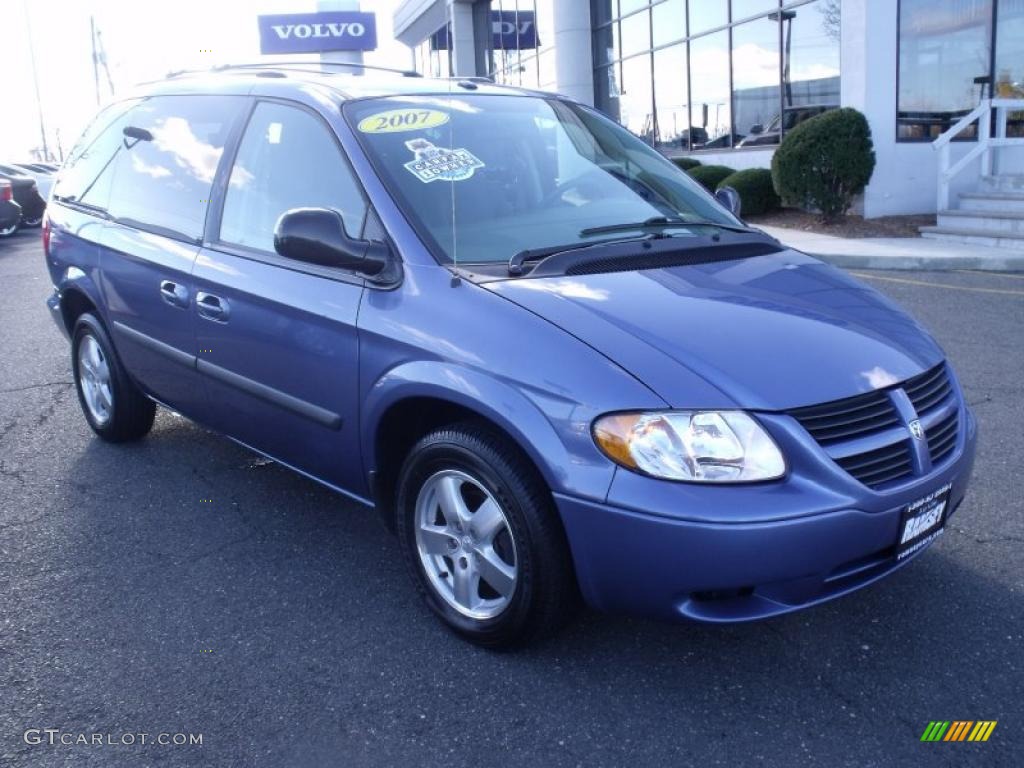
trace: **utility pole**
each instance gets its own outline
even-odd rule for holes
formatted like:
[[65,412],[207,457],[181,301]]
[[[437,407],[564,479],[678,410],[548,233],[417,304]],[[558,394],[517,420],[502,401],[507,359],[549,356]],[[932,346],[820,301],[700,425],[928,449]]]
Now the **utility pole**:
[[92,55],[92,60],[94,75],[94,81],[96,100],[98,107],[101,101],[99,81],[98,60],[96,45],[96,33],[94,16],[90,16],[91,45]]
[[42,103],[40,95],[34,50],[34,46],[28,7],[27,0],[23,0],[23,4],[27,31],[28,35],[28,42],[32,71],[32,76],[37,102],[43,154],[46,161],[50,160],[50,155],[48,150]]

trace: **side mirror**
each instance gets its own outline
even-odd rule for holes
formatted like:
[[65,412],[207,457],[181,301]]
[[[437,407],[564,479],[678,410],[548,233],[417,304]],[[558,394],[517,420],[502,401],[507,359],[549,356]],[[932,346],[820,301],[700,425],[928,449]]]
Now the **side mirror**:
[[351,270],[369,277],[377,276],[388,266],[390,249],[382,242],[354,239],[347,234],[342,217],[337,211],[321,208],[300,208],[287,211],[278,220],[274,234],[275,251],[282,256],[306,263]]
[[741,216],[741,199],[739,194],[734,188],[726,186],[718,189],[715,193],[715,199],[732,214],[738,218]]
[[761,124],[752,124],[749,130],[749,134],[760,134],[764,132],[764,126]]

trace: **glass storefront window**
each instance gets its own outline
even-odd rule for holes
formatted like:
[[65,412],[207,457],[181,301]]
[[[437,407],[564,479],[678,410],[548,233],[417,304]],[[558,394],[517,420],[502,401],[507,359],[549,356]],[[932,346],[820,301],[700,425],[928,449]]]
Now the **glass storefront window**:
[[631,132],[649,143],[653,140],[653,103],[651,64],[651,55],[647,53],[625,60],[621,63],[622,79],[619,97],[619,122]]
[[649,4],[650,0],[619,0],[619,14],[623,16],[632,12]]
[[[609,21],[594,30],[595,102],[601,109],[670,155],[686,151],[777,144],[788,130],[808,118],[840,105],[840,0],[660,0],[653,4],[592,0],[592,18]],[[637,97],[636,82],[652,59],[637,53],[653,51],[654,76],[649,88]],[[1024,0],[1001,1],[1024,4]]]
[[987,96],[991,49],[992,0],[901,0],[899,16],[899,80],[897,114],[897,137],[901,139],[934,139],[977,105],[980,98]]
[[733,45],[732,52],[734,125],[738,146],[754,146],[779,143],[780,137],[780,116],[779,23],[776,18],[762,17],[733,27]]
[[716,33],[693,39],[690,44],[691,122],[691,146],[695,149],[726,148],[732,146],[731,133],[729,62],[729,42],[728,29]]
[[840,104],[840,34],[838,18],[833,11],[839,6],[836,0],[818,0],[813,3],[782,11],[783,61],[783,98],[784,130],[789,130],[804,120],[828,109],[837,108]]
[[651,45],[650,26],[650,17],[649,12],[645,11],[625,18],[620,23],[621,45],[621,56],[627,57],[634,53],[650,49]]
[[747,18],[777,10],[779,5],[779,0],[732,0],[732,21],[736,22]]
[[687,82],[686,43],[681,43],[654,52],[655,84],[654,88],[655,104],[655,145],[664,150],[680,149],[686,151],[689,147],[689,104]]
[[521,78],[519,83],[522,87],[534,89],[539,88],[539,78],[538,61],[537,56],[531,56],[528,58],[523,58],[520,63]]
[[610,66],[598,68],[594,71],[595,93],[595,107],[616,121],[619,121],[619,108],[618,63]]
[[652,29],[653,43],[655,47],[686,37],[686,0],[667,0],[660,4],[652,7]]
[[728,21],[728,6],[726,0],[690,0],[689,5],[689,34],[693,35],[727,25]]
[[[994,95],[999,98],[1024,99],[1024,0],[998,0],[995,69]],[[1024,112],[1009,112],[1007,128],[1007,136],[1024,136]]]
[[597,66],[608,64],[620,58],[620,51],[618,39],[618,21],[595,30],[593,43],[595,60]]

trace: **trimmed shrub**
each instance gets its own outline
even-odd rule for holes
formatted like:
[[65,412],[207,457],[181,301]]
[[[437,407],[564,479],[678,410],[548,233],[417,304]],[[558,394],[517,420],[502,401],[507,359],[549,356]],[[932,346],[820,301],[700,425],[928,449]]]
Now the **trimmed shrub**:
[[690,176],[708,190],[713,193],[721,181],[727,177],[735,173],[735,169],[721,165],[702,165],[687,171]]
[[765,168],[752,168],[735,172],[721,181],[716,188],[731,187],[738,191],[741,201],[741,213],[745,216],[766,213],[777,209],[780,205],[780,199],[774,188],[771,171]]
[[875,157],[869,126],[864,115],[852,108],[841,108],[828,111],[807,120],[788,132],[773,157],[771,172],[775,188],[785,204],[820,211],[823,221],[834,222],[845,216],[855,196],[864,190],[875,168]]
[[702,165],[702,163],[697,159],[690,157],[678,157],[672,158],[672,162],[678,167],[684,171],[688,171],[694,168]]

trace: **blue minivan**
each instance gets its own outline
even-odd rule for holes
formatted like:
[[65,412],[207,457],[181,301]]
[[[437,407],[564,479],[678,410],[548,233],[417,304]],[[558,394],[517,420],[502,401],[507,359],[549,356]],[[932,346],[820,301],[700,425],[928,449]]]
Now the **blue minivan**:
[[464,637],[491,648],[525,642],[557,628],[580,600],[602,610],[720,623],[773,616],[820,603],[872,583],[908,563],[937,538],[965,495],[975,452],[976,422],[942,350],[922,327],[886,298],[847,275],[742,223],[734,193],[712,197],[651,148],[597,111],[559,96],[479,82],[333,73],[305,65],[264,65],[172,77],[102,110],[76,145],[54,188],[43,238],[54,291],[47,305],[70,342],[73,373],[85,419],[101,439],[139,440],[151,429],[156,404],[172,409],[373,509],[395,533],[415,584],[434,613]]

